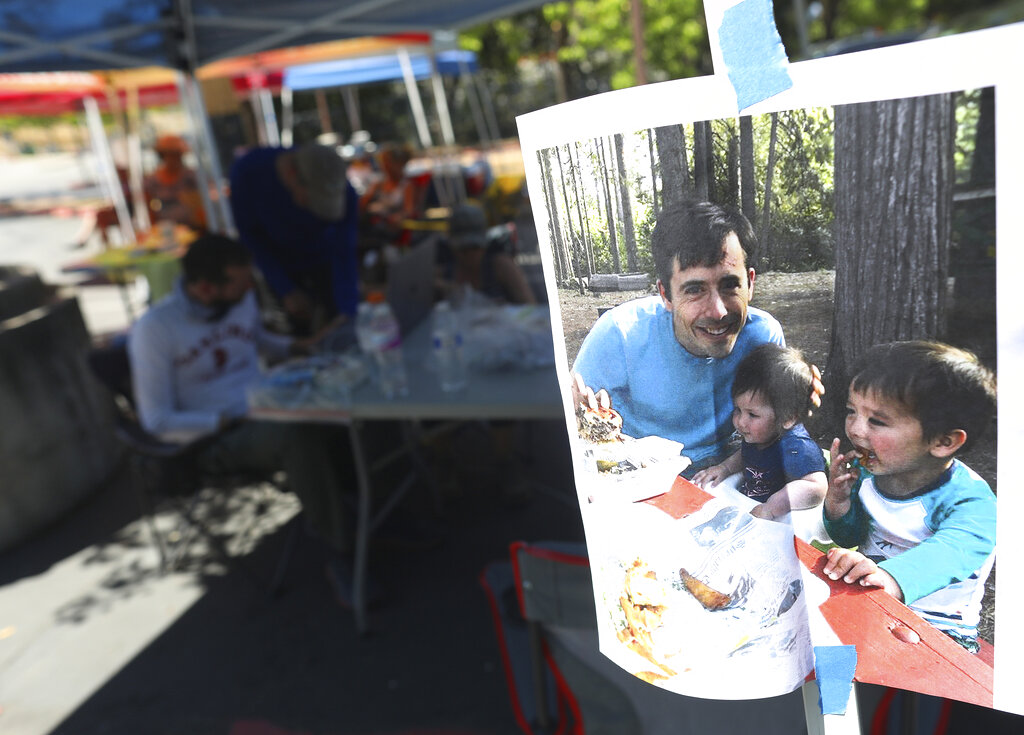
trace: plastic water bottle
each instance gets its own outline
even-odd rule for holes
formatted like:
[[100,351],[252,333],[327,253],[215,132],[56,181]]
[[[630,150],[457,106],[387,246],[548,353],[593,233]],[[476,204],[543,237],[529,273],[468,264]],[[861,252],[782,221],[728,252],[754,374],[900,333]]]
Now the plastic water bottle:
[[443,392],[452,392],[460,390],[465,387],[467,381],[463,350],[463,342],[457,314],[447,301],[441,301],[434,306],[432,342],[435,364]]
[[399,324],[390,307],[385,301],[374,305],[370,322],[370,331],[372,343],[372,353],[375,359],[379,387],[383,395],[389,399],[408,393],[408,386],[403,357]]
[[373,304],[369,302],[361,302],[358,306],[355,322],[355,332],[357,343],[362,353],[367,372],[372,381],[376,381],[376,371],[372,330]]

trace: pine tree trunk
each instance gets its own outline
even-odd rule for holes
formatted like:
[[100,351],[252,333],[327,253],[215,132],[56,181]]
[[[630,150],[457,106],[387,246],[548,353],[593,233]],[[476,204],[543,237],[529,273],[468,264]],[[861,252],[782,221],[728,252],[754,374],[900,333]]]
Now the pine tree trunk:
[[946,285],[953,191],[955,122],[951,95],[940,95],[836,107],[835,121],[835,237],[836,275],[832,340],[826,375],[831,418],[838,426],[852,362],[869,347],[885,341],[940,338],[944,335]]
[[585,194],[585,186],[582,172],[579,145],[578,140],[574,143],[575,153],[575,169],[578,181],[577,198],[577,213],[580,226],[581,240],[584,250],[584,254],[587,265],[587,275],[596,273],[596,268],[593,244],[593,236],[590,229]]
[[771,217],[771,208],[773,179],[776,157],[778,118],[778,113],[772,113],[772,120],[765,180],[765,187],[759,235],[759,256],[755,259],[760,263],[762,268],[771,268],[774,264],[772,260]]
[[638,267],[638,258],[634,224],[629,194],[627,173],[625,169],[623,149],[623,134],[614,134],[619,186],[619,197],[621,209],[623,226],[623,236],[627,262],[626,267],[629,272],[635,272]]
[[655,218],[656,218],[660,210],[659,199],[659,192],[657,172],[657,161],[654,148],[654,129],[647,129],[648,148],[651,174],[652,200],[652,208]]
[[545,183],[545,205],[548,216],[548,233],[551,244],[557,282],[561,283],[566,278],[568,270],[565,259],[565,251],[554,194],[555,190],[549,155],[551,149],[546,149],[538,152],[540,162]]
[[739,143],[737,134],[735,129],[730,122],[727,156],[728,191],[725,200],[731,205],[735,207],[739,206],[740,202],[739,165],[740,167],[739,154]]
[[568,188],[565,184],[566,181],[560,153],[560,148],[556,148],[556,156],[559,168],[559,177],[563,184],[561,188],[566,212],[566,221],[568,232],[568,242],[572,255],[572,266],[574,277],[577,281],[580,294],[584,294],[585,291],[579,257],[580,245],[572,224],[571,209],[568,199]]
[[598,139],[601,164],[603,174],[602,180],[606,206],[606,215],[613,272],[617,273],[621,272],[620,258],[616,228],[616,221],[611,194],[611,190],[614,185],[614,173],[608,166],[604,142],[604,137]]
[[696,198],[701,201],[707,201],[713,188],[709,175],[711,152],[708,145],[708,131],[710,122],[694,122],[694,185]]
[[655,140],[660,163],[662,184],[661,195],[663,208],[669,208],[680,203],[685,197],[689,186],[686,162],[685,133],[681,125],[671,125],[655,129]]
[[756,220],[756,211],[754,147],[752,119],[749,115],[740,118],[739,124],[740,132],[740,174],[741,210],[748,220],[752,222]]

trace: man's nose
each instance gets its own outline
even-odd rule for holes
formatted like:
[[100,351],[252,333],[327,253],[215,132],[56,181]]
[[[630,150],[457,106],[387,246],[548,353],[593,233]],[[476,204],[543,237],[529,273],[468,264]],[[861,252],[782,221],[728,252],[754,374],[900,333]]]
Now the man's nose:
[[711,292],[706,307],[706,315],[710,318],[717,320],[721,320],[728,314],[728,310],[720,293],[716,290]]
[[865,424],[862,418],[855,416],[849,416],[846,421],[846,432],[848,437],[852,440],[856,441],[855,437],[860,437],[863,435],[863,431]]

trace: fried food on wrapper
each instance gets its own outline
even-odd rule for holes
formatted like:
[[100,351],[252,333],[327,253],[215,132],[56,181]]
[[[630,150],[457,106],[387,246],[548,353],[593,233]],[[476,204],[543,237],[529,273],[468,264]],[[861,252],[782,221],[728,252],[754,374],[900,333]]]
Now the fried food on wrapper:
[[653,680],[646,676],[654,676],[662,679],[677,675],[675,671],[663,663],[655,654],[652,632],[661,625],[664,611],[665,591],[654,571],[649,569],[643,561],[636,559],[626,574],[624,593],[619,600],[626,622],[626,628],[619,631],[618,638],[629,648],[656,666],[668,676],[653,672],[642,672],[635,674],[649,683]]
[[621,441],[622,418],[620,414],[611,408],[601,407],[593,408],[585,406],[578,406],[576,412],[577,426],[580,437],[589,443],[604,443]]
[[703,582],[689,574],[685,568],[680,568],[679,572],[680,578],[685,587],[704,608],[711,611],[721,610],[728,606],[732,600],[729,595],[715,590]]

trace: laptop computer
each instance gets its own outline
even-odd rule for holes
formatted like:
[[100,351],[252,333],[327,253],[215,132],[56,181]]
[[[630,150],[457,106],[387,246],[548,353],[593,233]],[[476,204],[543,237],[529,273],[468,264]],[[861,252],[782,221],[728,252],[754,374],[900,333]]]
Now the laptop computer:
[[387,275],[386,298],[398,320],[402,335],[406,336],[426,317],[431,313],[434,300],[434,285],[436,242],[436,236],[425,239],[388,265]]

